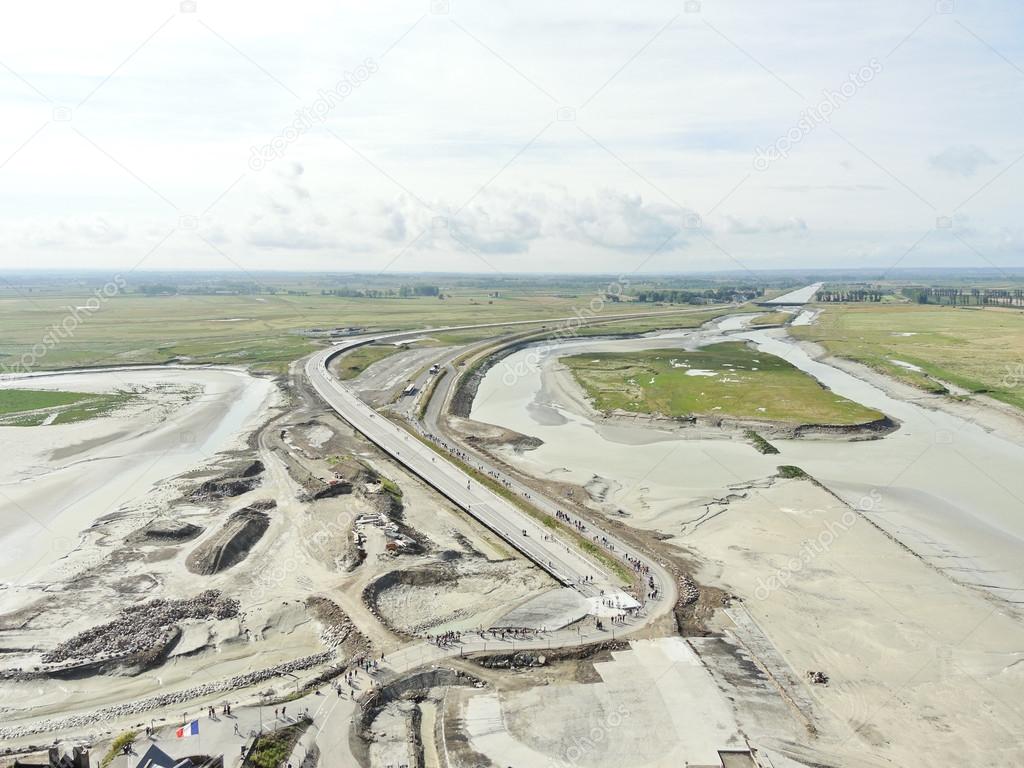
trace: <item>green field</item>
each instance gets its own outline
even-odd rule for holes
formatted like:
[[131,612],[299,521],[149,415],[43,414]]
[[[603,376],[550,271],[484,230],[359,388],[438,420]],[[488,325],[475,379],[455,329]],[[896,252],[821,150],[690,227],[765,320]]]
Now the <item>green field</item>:
[[[340,297],[313,292],[297,294],[221,295],[143,295],[131,292],[109,298],[100,309],[78,322],[70,335],[56,334],[53,329],[69,317],[71,309],[84,303],[92,293],[51,292],[0,297],[0,363],[7,371],[48,370],[82,366],[176,362],[242,365],[261,371],[279,373],[287,370],[288,363],[318,349],[323,343],[326,329],[355,328],[370,332],[513,321],[532,321],[573,316],[576,307],[588,305],[588,295],[556,295],[540,292],[504,292],[499,297],[488,297],[486,290],[464,290],[448,292],[443,300],[434,297],[380,298]],[[661,307],[609,304],[603,310],[607,314],[665,309]],[[455,332],[438,339],[439,344],[463,341],[475,332]],[[497,335],[501,328],[475,333]],[[57,343],[45,344],[49,334]]]
[[[614,321],[581,327],[569,335],[573,337],[585,337],[620,334],[630,335],[656,331],[684,328],[694,328],[723,315],[744,312],[746,307],[722,306],[724,307],[710,307],[705,311],[694,312],[692,307],[683,308],[684,311],[678,314]],[[628,305],[611,314],[625,314],[635,310]],[[668,307],[655,305],[650,308],[655,311],[665,312]]]
[[605,413],[617,410],[680,417],[702,415],[803,424],[847,425],[864,423],[881,418],[881,414],[837,395],[819,385],[817,381],[780,358],[751,349],[741,342],[726,342],[706,347],[696,352],[666,349],[629,353],[606,353],[586,354],[562,358],[598,409]]
[[756,326],[781,326],[791,320],[793,315],[789,313],[776,311],[756,316],[749,325]]
[[398,345],[364,345],[335,359],[331,364],[331,369],[340,380],[349,380],[356,377],[372,364],[388,357],[400,351],[402,347]]
[[65,424],[105,415],[125,404],[132,396],[124,393],[108,394],[96,394],[50,390],[0,389],[0,426],[37,426],[43,424]]
[[[1024,408],[1024,311],[998,309],[972,309],[911,304],[905,305],[866,306],[858,305],[827,306],[814,325],[790,328],[794,336],[823,344],[832,354],[858,361],[884,373],[925,390],[944,392],[943,381],[975,393],[984,393],[1019,408]],[[917,366],[921,373],[899,365],[893,360]]]

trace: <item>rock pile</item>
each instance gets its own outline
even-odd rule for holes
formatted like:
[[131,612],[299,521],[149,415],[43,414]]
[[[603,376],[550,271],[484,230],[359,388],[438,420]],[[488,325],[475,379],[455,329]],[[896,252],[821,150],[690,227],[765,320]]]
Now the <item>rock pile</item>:
[[700,596],[700,592],[696,583],[686,575],[682,575],[679,580],[679,605],[682,606],[690,605],[697,602]]
[[41,656],[44,663],[109,659],[150,653],[165,644],[180,622],[191,619],[223,619],[238,616],[239,604],[235,599],[223,597],[218,590],[207,590],[190,599],[174,600],[159,599],[123,609],[115,620],[89,629],[63,642]]
[[208,501],[238,496],[254,489],[260,482],[260,476],[264,470],[264,465],[258,460],[243,467],[231,474],[205,481],[188,495],[193,501]]
[[809,682],[819,685],[828,685],[830,681],[829,675],[821,671],[807,671],[806,675]]
[[307,490],[307,494],[311,500],[319,500],[352,493],[354,485],[346,480],[338,479],[334,479],[326,483],[318,480],[309,484],[310,486]]
[[128,537],[132,543],[153,544],[168,544],[188,541],[197,537],[204,530],[200,526],[183,521],[166,518],[157,518]]
[[361,645],[362,637],[349,617],[337,604],[326,598],[319,596],[311,596],[306,599],[305,604],[312,614],[322,624],[321,635],[321,640],[325,647],[333,651],[339,649],[349,638],[354,636],[357,641],[356,645]]
[[481,658],[477,663],[486,668],[511,669],[544,666],[547,661],[546,656],[523,652],[518,652],[513,654],[495,654]]
[[37,733],[45,733],[86,727],[93,724],[102,723],[110,727],[110,723],[126,716],[162,707],[186,703],[197,698],[241,688],[251,687],[274,677],[296,672],[327,663],[333,658],[333,651],[327,651],[303,657],[268,668],[179,691],[163,694],[140,700],[111,706],[90,712],[44,721],[21,727],[0,727],[0,740],[20,738]]

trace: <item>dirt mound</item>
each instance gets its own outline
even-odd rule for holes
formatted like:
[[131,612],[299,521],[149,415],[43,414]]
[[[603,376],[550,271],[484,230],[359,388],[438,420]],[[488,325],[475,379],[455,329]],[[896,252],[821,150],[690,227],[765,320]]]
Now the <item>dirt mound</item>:
[[459,432],[469,444],[486,448],[503,447],[509,447],[518,453],[533,450],[543,445],[543,441],[538,438],[523,434],[506,428],[469,419],[452,416],[449,421],[450,426]]
[[365,638],[355,626],[349,617],[336,603],[330,599],[317,595],[306,598],[305,604],[310,613],[322,625],[321,639],[326,648],[333,650],[346,649],[351,652],[364,651],[368,649],[368,644]]
[[352,483],[345,480],[334,479],[326,483],[316,483],[314,487],[310,489],[310,499],[317,500],[335,497],[352,493],[353,487]]
[[238,496],[252,490],[260,484],[260,476],[264,470],[264,466],[261,461],[257,460],[237,467],[227,474],[203,482],[189,494],[189,498],[194,501],[208,501]]
[[631,647],[627,641],[608,640],[585,645],[561,648],[547,649],[543,651],[511,652],[474,654],[469,657],[473,663],[486,668],[500,668],[540,666],[568,661],[604,662],[612,660],[611,652],[627,650]]
[[252,502],[245,509],[264,512],[270,511],[276,508],[277,504],[275,500],[269,499],[263,499]]
[[189,541],[201,534],[204,529],[191,523],[165,518],[158,518],[131,534],[127,539],[132,543],[169,544]]
[[254,477],[262,474],[265,469],[264,463],[257,459],[244,466],[237,474],[237,476],[245,478]]
[[272,502],[259,502],[232,513],[219,530],[190,553],[186,560],[186,566],[191,572],[203,575],[211,575],[231,567],[245,559],[251,549],[260,539],[269,527],[270,517],[264,510],[277,506]]

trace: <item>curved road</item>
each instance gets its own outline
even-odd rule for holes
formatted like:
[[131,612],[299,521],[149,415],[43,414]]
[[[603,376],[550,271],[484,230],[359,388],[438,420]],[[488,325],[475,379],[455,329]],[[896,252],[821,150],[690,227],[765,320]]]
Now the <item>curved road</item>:
[[[317,392],[341,417],[395,460],[426,482],[564,585],[574,587],[587,596],[603,595],[624,607],[636,606],[636,601],[617,586],[618,579],[599,564],[584,556],[574,543],[563,539],[517,506],[472,478],[455,464],[433,450],[403,428],[383,417],[362,401],[353,391],[330,374],[327,367],[331,357],[366,343],[368,339],[358,339],[311,356],[306,365],[306,373]],[[370,339],[377,341],[391,336]]]
[[[638,602],[619,587],[620,579],[601,563],[584,555],[576,543],[548,528],[517,505],[490,490],[400,426],[388,420],[362,401],[354,391],[330,374],[328,366],[332,358],[357,347],[376,342],[395,342],[407,337],[434,332],[506,326],[510,323],[485,324],[410,331],[355,338],[312,355],[306,362],[305,372],[315,390],[341,417],[395,460],[426,482],[564,585],[575,589],[591,601],[592,613],[602,613],[605,599],[620,608],[637,607]],[[658,616],[674,603],[676,588],[671,577],[663,567],[628,547],[615,537],[589,524],[587,536],[599,535],[610,543],[608,554],[623,562],[628,558],[647,565],[661,592],[662,604]],[[460,446],[484,472],[495,472],[542,514],[554,517],[558,503],[532,492],[514,478],[508,478],[489,465],[483,457]],[[626,315],[595,318],[597,322],[638,316]],[[515,324],[538,324],[538,321],[521,321]]]

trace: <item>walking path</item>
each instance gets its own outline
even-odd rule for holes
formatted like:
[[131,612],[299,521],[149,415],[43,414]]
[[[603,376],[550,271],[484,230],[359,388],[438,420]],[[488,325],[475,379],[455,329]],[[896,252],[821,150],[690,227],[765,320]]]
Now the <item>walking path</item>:
[[533,517],[464,472],[456,465],[423,444],[404,429],[380,415],[359,399],[355,392],[329,374],[327,362],[340,352],[364,344],[364,340],[352,340],[341,346],[313,355],[307,364],[306,371],[311,383],[324,400],[344,419],[394,459],[429,484],[563,584],[584,590],[587,595],[607,595],[628,606],[634,599],[619,589],[617,576],[601,564],[584,556],[573,542],[551,532]]
[[[584,628],[534,634],[527,638],[493,637],[488,633],[463,633],[462,641],[444,645],[421,641],[410,643],[378,662],[374,671],[355,670],[351,687],[344,677],[317,690],[283,705],[253,705],[233,707],[230,715],[223,715],[218,705],[215,718],[209,718],[205,710],[186,712],[172,724],[157,728],[151,736],[139,735],[134,744],[135,757],[116,758],[109,768],[130,768],[152,743],[174,758],[200,754],[224,754],[225,768],[239,768],[243,754],[260,732],[269,732],[296,723],[307,713],[313,722],[293,751],[290,762],[297,768],[314,744],[320,752],[319,765],[325,768],[348,768],[356,764],[349,745],[350,726],[360,698],[414,670],[465,654],[488,652],[542,651],[621,639],[645,626],[648,617],[641,615],[599,630],[592,624]],[[194,719],[199,721],[199,735],[176,739],[175,729]]]

